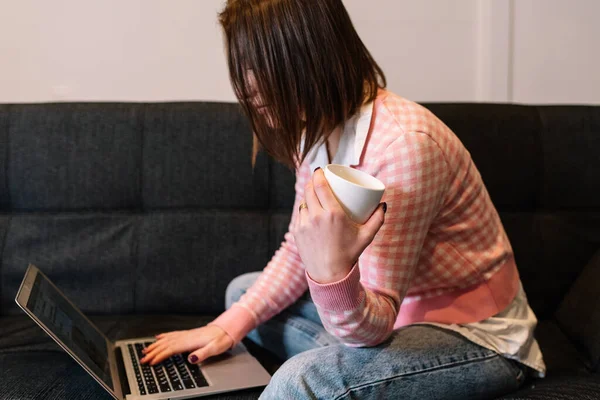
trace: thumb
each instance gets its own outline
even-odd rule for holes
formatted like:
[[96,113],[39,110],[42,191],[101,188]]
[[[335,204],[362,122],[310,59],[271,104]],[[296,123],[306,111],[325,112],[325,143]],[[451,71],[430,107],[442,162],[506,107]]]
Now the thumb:
[[387,210],[387,203],[383,203],[382,202],[363,226],[363,230],[364,234],[370,242],[372,241],[384,223],[385,221],[385,214]]
[[188,361],[192,364],[197,364],[202,362],[208,358],[214,356],[221,354],[230,349],[232,345],[232,341],[230,337],[226,335],[217,338],[212,341],[205,346],[199,349],[192,353],[188,357]]

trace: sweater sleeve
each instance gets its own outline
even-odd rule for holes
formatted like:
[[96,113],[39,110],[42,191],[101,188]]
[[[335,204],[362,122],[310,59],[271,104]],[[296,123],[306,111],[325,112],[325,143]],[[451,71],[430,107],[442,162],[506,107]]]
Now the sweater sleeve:
[[295,302],[307,289],[307,284],[302,263],[291,231],[292,225],[298,215],[298,208],[304,196],[304,188],[311,174],[308,162],[304,162],[296,171],[295,200],[288,230],[281,245],[256,281],[239,300],[210,324],[219,326],[237,343],[243,339],[248,333],[262,323],[268,320]]
[[342,340],[346,345],[356,347],[376,346],[388,338],[392,331],[403,299],[407,291],[418,262],[425,239],[434,218],[441,206],[449,181],[449,168],[443,153],[436,142],[425,133],[411,132],[402,135],[389,145],[381,158],[382,162],[376,177],[386,185],[383,201],[387,202],[388,208],[384,224],[373,241],[361,255],[358,262],[343,280],[328,284],[319,284],[306,275],[311,294],[326,330]]

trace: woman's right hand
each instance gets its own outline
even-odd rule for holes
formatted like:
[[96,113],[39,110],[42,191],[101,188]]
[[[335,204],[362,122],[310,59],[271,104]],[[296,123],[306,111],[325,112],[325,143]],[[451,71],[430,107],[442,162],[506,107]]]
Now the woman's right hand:
[[156,336],[157,340],[149,346],[143,350],[145,357],[141,359],[141,363],[148,363],[151,365],[155,365],[176,354],[187,352],[192,352],[188,358],[189,363],[197,364],[212,356],[216,356],[230,349],[234,343],[230,336],[226,334],[224,330],[219,327],[214,325],[183,331],[176,331],[160,334]]

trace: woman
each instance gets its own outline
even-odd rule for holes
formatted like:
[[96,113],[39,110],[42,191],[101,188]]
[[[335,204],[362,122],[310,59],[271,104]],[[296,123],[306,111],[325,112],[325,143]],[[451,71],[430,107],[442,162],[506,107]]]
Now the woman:
[[[543,375],[545,367],[533,332],[536,322],[521,285],[510,244],[497,213],[469,153],[450,129],[424,108],[385,90],[386,83],[384,74],[358,36],[341,0],[229,0],[219,18],[225,33],[230,74],[234,90],[251,123],[255,135],[254,158],[259,147],[296,171],[296,196],[289,233],[264,271],[237,277],[227,289],[228,310],[206,327],[157,335],[157,341],[147,349],[143,362],[157,363],[174,354],[190,350],[189,362],[197,363],[228,350],[246,336],[286,360],[262,395],[264,399],[419,398],[436,399],[491,398],[515,390],[522,384],[528,371]],[[356,225],[346,216],[331,191],[320,168],[329,163],[349,165],[379,178],[387,186],[383,202],[364,225]]]

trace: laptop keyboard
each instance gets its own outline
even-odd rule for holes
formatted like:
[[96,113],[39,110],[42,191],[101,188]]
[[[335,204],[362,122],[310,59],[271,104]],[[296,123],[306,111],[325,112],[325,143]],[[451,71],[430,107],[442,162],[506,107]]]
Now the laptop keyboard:
[[208,386],[208,383],[197,365],[191,364],[186,360],[189,353],[177,354],[159,364],[152,366],[146,364],[142,364],[138,361],[145,356],[141,351],[153,342],[129,344],[128,348],[136,377],[137,384],[141,395],[175,391],[198,388]]

